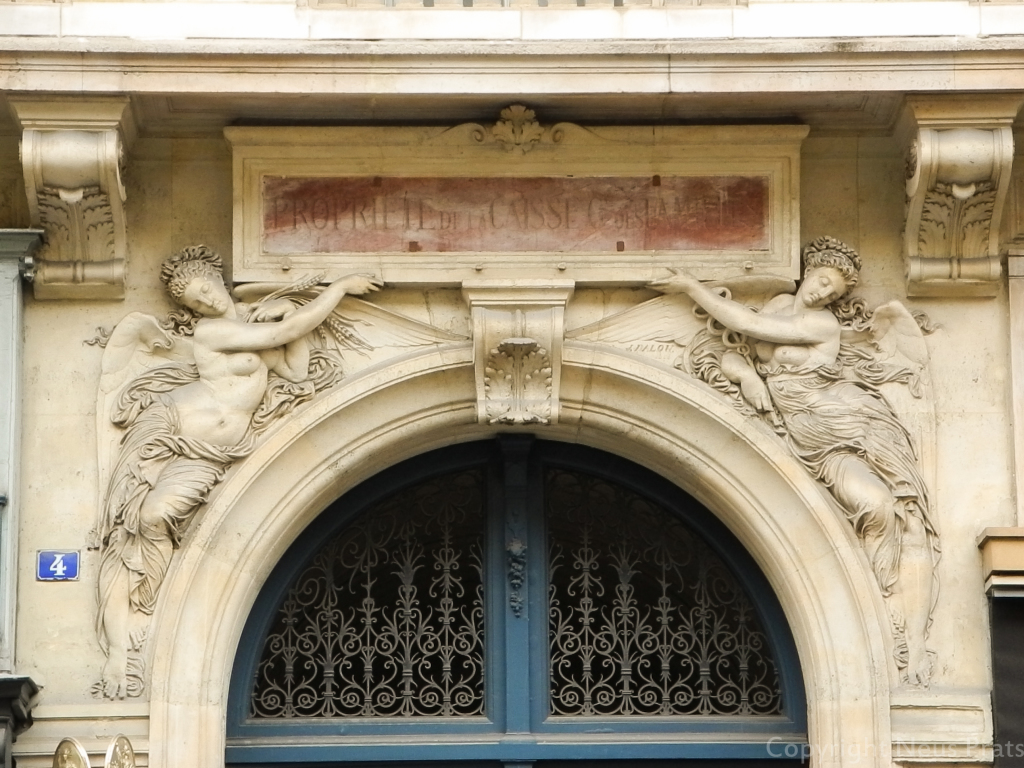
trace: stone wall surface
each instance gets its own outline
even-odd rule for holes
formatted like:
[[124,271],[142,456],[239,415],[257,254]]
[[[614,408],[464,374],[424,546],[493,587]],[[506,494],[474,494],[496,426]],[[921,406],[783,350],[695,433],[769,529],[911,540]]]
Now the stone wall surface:
[[402,0],[392,14],[373,13],[386,5],[382,0],[303,2],[169,2],[158,5],[128,1],[51,3],[16,0],[0,6],[0,28],[9,36],[44,37],[120,37],[167,40],[200,38],[298,40],[438,39],[501,40],[623,40],[822,38],[840,37],[1007,36],[1024,34],[1024,13],[1012,4],[969,3],[963,0],[870,3],[842,1],[764,2],[756,0],[729,8],[669,0],[658,3],[625,2],[620,9],[608,3],[588,3],[585,12],[556,1],[548,9],[517,0],[505,9],[497,2],[478,2],[470,14],[436,1],[436,7],[424,8],[425,3]]
[[[1023,437],[1014,415],[1024,390],[1011,371],[1021,309],[1013,302],[1014,244],[1024,241],[1024,137],[1014,116],[1024,85],[1024,4],[931,0],[880,2],[837,0],[695,4],[672,0],[613,5],[449,3],[308,0],[121,2],[0,2],[0,229],[46,224],[51,245],[60,229],[39,202],[79,213],[83,194],[106,202],[112,231],[124,225],[126,247],[80,231],[68,241],[111,254],[73,259],[43,251],[34,288],[25,284],[20,516],[15,669],[40,685],[33,725],[13,745],[20,767],[49,766],[59,739],[76,736],[98,766],[113,735],[128,735],[141,765],[210,767],[223,764],[225,700],[235,645],[258,589],[290,542],[338,495],[401,459],[447,444],[517,431],[611,450],[653,468],[697,496],[732,529],[767,575],[792,625],[807,685],[811,745],[871,744],[873,766],[987,765],[994,759],[988,588],[978,541],[986,529],[1018,526]],[[322,263],[329,279],[342,277],[341,260],[316,260],[336,243],[309,232],[270,243],[248,215],[262,202],[259,169],[271,167],[282,190],[327,169],[338,178],[363,175],[370,195],[376,174],[416,170],[420,192],[445,190],[445,177],[490,176],[472,188],[498,195],[504,177],[533,162],[522,190],[558,186],[539,178],[563,157],[633,181],[626,198],[660,181],[672,142],[690,130],[703,149],[672,148],[678,168],[732,162],[730,178],[771,173],[747,219],[768,224],[741,244],[770,253],[779,276],[752,289],[728,271],[763,277],[761,267],[733,252],[727,266],[678,260],[766,313],[795,286],[798,248],[833,237],[858,252],[863,263],[855,293],[895,325],[912,326],[923,395],[898,414],[919,443],[916,461],[930,497],[930,528],[904,550],[941,545],[926,645],[935,660],[929,674],[897,657],[898,636],[868,555],[845,518],[849,513],[765,421],[743,405],[737,378],[729,396],[689,371],[682,352],[700,329],[689,300],[652,281],[669,275],[643,247],[582,245],[572,254],[542,254],[557,236],[500,263],[463,253],[435,277],[411,267],[423,244],[404,233],[354,246],[390,285],[353,281],[341,307],[364,323],[365,342],[338,350],[340,376],[228,460],[161,579],[148,639],[121,640],[145,662],[144,691],[110,673],[96,634],[101,561],[110,544],[96,541],[119,433],[110,427],[103,336],[134,315],[161,318],[178,306],[160,282],[163,260],[200,243],[222,256],[226,279],[294,281]],[[926,266],[966,271],[908,286],[908,180],[918,166],[932,173],[916,198],[925,220],[948,197],[943,252],[922,253]],[[1003,204],[999,246],[963,251],[973,229],[956,216],[989,194]],[[82,550],[81,579],[60,584],[36,580],[38,550]],[[89,176],[95,156],[46,144],[50,132],[98,134],[95,180],[61,184],[60,173]],[[524,366],[536,358],[541,389],[497,396],[497,366]],[[961,137],[967,160],[927,156],[925,130]],[[894,338],[883,333],[862,341],[865,359],[881,360]],[[954,121],[927,94],[974,99]],[[832,750],[816,766],[863,766],[862,755]],[[247,287],[238,298],[256,307],[270,289]],[[1013,126],[1016,151],[1012,180],[1004,150]],[[148,364],[137,357],[125,369],[134,377]],[[923,336],[909,313],[928,315]],[[592,252],[602,269],[585,271]]]
[[[171,306],[158,281],[159,263],[174,250],[202,242],[230,256],[232,196],[230,148],[221,138],[140,138],[133,146],[125,174],[130,267],[125,302],[27,301],[25,316],[24,455],[24,486],[16,666],[43,686],[34,727],[16,743],[20,766],[46,765],[59,736],[77,735],[91,751],[99,751],[114,732],[124,731],[132,738],[143,765],[147,754],[146,696],[125,701],[103,701],[90,693],[104,661],[94,635],[97,552],[85,550],[81,581],[62,585],[34,581],[34,553],[40,549],[84,549],[97,509],[96,391],[102,350],[86,343],[101,327],[110,328],[129,312],[161,314]],[[865,260],[859,293],[873,306],[897,298],[926,313],[939,328],[927,338],[936,417],[933,500],[943,548],[937,571],[940,586],[930,644],[938,659],[930,689],[902,694],[909,701],[953,701],[977,714],[977,734],[967,725],[963,735],[984,737],[990,680],[983,581],[975,540],[984,527],[1014,525],[1008,385],[1007,308],[1005,293],[991,299],[906,299],[901,257],[903,153],[894,139],[811,138],[803,146],[801,179],[801,242],[831,234],[857,249]],[[453,333],[469,333],[470,317],[457,290],[440,288],[429,291],[386,290],[373,300],[380,306]],[[640,288],[580,288],[565,309],[566,328],[580,328],[657,295]],[[16,191],[0,198],[5,225],[23,222],[15,141],[8,137],[0,147],[0,189]],[[985,759],[983,746],[963,756]]]

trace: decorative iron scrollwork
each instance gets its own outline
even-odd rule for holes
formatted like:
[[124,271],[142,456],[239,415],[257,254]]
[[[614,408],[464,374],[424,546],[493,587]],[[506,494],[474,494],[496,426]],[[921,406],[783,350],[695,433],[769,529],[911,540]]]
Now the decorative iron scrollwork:
[[780,685],[768,642],[750,601],[721,559],[671,514],[627,490],[581,473],[550,469],[546,476],[549,542],[550,713],[555,716],[767,715],[781,713]]
[[266,641],[257,671],[250,716],[258,718],[325,717],[452,717],[484,714],[484,679],[482,546],[484,527],[484,480],[480,471],[467,471],[425,482],[372,507],[318,552],[290,589]]

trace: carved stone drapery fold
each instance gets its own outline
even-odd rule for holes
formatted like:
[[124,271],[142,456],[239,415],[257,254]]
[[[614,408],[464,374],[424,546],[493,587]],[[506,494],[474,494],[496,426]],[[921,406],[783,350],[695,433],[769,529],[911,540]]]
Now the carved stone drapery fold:
[[121,299],[124,295],[127,244],[124,205],[126,196],[120,173],[124,138],[131,138],[133,131],[127,97],[67,100],[22,98],[10,100],[23,130],[21,152],[28,202],[33,224],[46,230],[46,245],[40,254],[33,278],[34,294],[37,299]]
[[483,423],[516,425],[557,423],[558,417],[558,395],[565,306],[574,289],[573,280],[507,283],[503,281],[464,281],[463,294],[472,313],[479,421]]
[[1017,95],[998,97],[966,97],[959,95],[954,99],[924,97],[908,99],[918,129],[909,154],[906,191],[908,200],[904,247],[909,295],[924,296],[992,296],[998,291],[1001,274],[999,243],[1000,220],[1009,185],[1013,151],[1012,123],[1023,100]]

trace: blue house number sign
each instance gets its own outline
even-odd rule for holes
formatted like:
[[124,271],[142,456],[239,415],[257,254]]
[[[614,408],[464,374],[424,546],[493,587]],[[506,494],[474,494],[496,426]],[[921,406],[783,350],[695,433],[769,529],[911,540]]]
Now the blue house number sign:
[[37,567],[37,581],[76,581],[79,577],[79,570],[80,552],[64,550],[43,550],[38,552]]

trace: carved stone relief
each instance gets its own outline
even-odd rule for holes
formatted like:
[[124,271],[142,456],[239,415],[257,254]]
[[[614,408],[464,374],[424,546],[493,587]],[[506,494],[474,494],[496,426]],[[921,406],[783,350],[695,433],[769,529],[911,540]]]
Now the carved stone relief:
[[558,418],[558,393],[565,306],[573,291],[573,281],[556,281],[549,283],[511,285],[481,281],[465,281],[463,285],[463,294],[470,308],[473,326],[479,419],[481,423],[515,425],[556,423]]
[[79,100],[74,103],[18,99],[11,100],[23,129],[21,152],[32,224],[46,230],[46,243],[32,277],[35,298],[119,299],[123,297],[127,252],[127,228],[124,207],[126,196],[120,175],[124,149],[123,134],[132,135],[127,98]]
[[524,154],[543,138],[546,132],[536,119],[535,112],[522,105],[511,105],[501,111],[499,121],[491,128],[491,135],[509,151]]
[[906,192],[908,201],[904,244],[909,295],[957,295],[990,296],[998,292],[1001,275],[999,241],[1001,217],[1009,186],[1013,151],[1012,122],[1022,102],[1018,96],[999,99],[985,98],[948,101],[921,97],[908,100],[918,128],[908,155]]
[[[705,284],[682,272],[650,284],[665,295],[566,335],[580,342],[605,343],[659,358],[712,387],[749,418],[761,420],[784,441],[788,449],[831,493],[861,541],[890,612],[896,664],[905,683],[927,687],[935,660],[926,645],[936,593],[935,567],[939,554],[939,541],[921,457],[927,456],[934,434],[924,335],[933,330],[924,316],[915,316],[897,300],[869,310],[862,299],[846,295],[859,281],[860,258],[851,248],[831,238],[822,238],[804,248],[804,275],[799,287],[783,278],[756,276]],[[678,352],[669,359],[660,348],[671,344]]]
[[143,313],[131,313],[98,341],[104,348],[97,408],[101,494],[94,546],[100,550],[97,633],[108,660],[93,693],[110,698],[141,695],[145,678],[145,643],[149,621],[175,549],[198,511],[231,465],[249,455],[270,426],[342,379],[347,369],[346,355],[365,353],[379,346],[404,347],[462,341],[466,339],[350,297],[381,289],[383,283],[369,276],[349,275],[321,288],[319,275],[289,285],[253,284],[236,291],[237,304],[223,283],[220,257],[204,246],[190,247],[164,262],[161,277],[169,293],[183,307],[161,320]]

